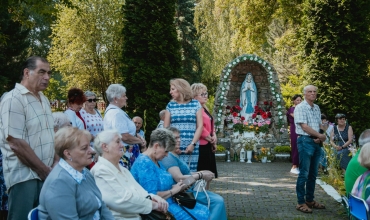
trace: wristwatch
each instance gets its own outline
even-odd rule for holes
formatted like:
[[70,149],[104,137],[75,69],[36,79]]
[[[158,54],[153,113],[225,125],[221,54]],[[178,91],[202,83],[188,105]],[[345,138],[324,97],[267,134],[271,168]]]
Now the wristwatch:
[[196,144],[197,143],[192,142],[191,143],[195,148]]

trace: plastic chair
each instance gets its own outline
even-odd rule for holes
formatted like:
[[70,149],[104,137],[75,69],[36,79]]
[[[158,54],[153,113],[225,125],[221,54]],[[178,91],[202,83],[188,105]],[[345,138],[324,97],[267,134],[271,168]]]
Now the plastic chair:
[[38,211],[37,207],[33,209],[29,212],[28,216],[28,220],[36,220],[40,219],[38,217]]
[[350,212],[349,203],[347,196],[342,196],[342,203],[346,210],[346,213],[349,219],[350,220],[351,218]]
[[349,196],[349,201],[350,215],[358,219],[363,220],[368,220],[369,218],[369,208],[366,202],[366,201],[361,198],[358,197],[351,194]]

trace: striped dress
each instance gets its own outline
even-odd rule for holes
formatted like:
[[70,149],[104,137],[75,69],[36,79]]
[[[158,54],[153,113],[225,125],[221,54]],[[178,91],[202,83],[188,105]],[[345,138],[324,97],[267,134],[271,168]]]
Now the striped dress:
[[[187,103],[179,104],[174,101],[170,101],[165,109],[171,113],[171,119],[170,123],[171,127],[176,127],[180,132],[180,136],[181,140],[180,147],[181,151],[185,151],[187,146],[191,144],[196,130],[196,114],[199,109],[201,109],[201,105],[198,101],[194,99]],[[184,161],[187,165],[191,164],[189,167],[192,173],[197,171],[197,167],[199,155],[199,142],[197,142],[193,152],[190,154],[181,153],[179,156],[180,160]]]

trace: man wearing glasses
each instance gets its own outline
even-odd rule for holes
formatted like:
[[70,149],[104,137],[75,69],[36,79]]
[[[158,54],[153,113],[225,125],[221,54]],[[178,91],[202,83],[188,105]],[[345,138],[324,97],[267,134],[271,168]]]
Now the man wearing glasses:
[[321,133],[320,134],[321,118],[321,112],[319,106],[313,103],[315,102],[317,95],[317,86],[309,85],[304,88],[303,93],[305,100],[296,106],[294,113],[294,122],[296,125],[296,132],[298,136],[297,142],[299,157],[299,164],[300,172],[297,179],[296,190],[298,201],[297,210],[306,213],[312,213],[312,208],[319,209],[325,209],[325,206],[314,201],[314,195],[317,173],[318,175],[318,168],[321,152],[321,146],[320,144],[326,140],[326,135]]

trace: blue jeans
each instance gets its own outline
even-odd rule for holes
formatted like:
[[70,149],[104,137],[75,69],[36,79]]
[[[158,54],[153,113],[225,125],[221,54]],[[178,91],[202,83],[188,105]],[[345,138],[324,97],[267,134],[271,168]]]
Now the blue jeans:
[[317,173],[318,175],[318,167],[320,159],[321,153],[321,149],[320,145],[315,143],[313,139],[307,136],[300,136],[297,140],[298,149],[299,157],[299,168],[300,172],[297,179],[296,190],[298,200],[298,204],[304,204],[306,201],[311,203],[314,199],[314,195]]

